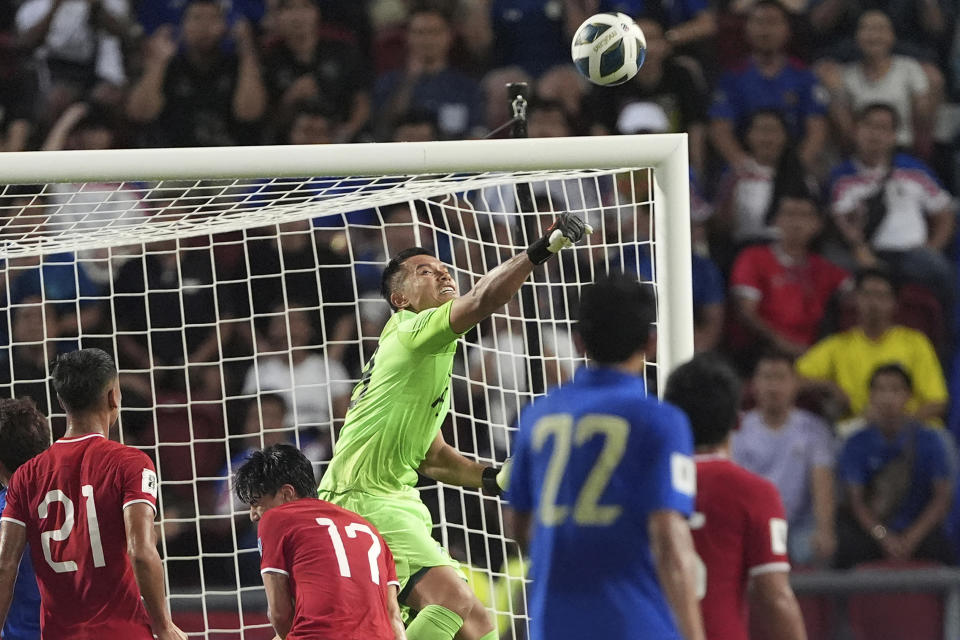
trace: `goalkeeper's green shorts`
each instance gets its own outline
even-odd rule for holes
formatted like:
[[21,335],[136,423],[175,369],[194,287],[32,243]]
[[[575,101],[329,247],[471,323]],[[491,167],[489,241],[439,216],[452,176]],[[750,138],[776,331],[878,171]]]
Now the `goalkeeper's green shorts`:
[[465,580],[467,579],[458,562],[431,536],[432,522],[428,508],[419,499],[403,495],[381,496],[355,491],[336,493],[320,490],[317,495],[322,499],[358,514],[373,524],[387,544],[394,558],[400,589],[401,596],[405,596],[427,569],[439,566],[450,566]]

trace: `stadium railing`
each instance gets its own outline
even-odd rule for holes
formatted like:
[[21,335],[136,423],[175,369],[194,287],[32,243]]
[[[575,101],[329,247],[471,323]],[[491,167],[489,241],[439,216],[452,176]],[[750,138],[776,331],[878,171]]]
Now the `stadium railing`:
[[794,573],[791,577],[791,584],[798,597],[811,596],[827,596],[832,601],[833,609],[832,640],[847,640],[854,637],[847,616],[846,600],[850,596],[872,593],[935,593],[941,595],[943,607],[943,640],[957,640],[960,636],[960,568],[944,567],[911,568],[863,571],[853,570],[822,570]]

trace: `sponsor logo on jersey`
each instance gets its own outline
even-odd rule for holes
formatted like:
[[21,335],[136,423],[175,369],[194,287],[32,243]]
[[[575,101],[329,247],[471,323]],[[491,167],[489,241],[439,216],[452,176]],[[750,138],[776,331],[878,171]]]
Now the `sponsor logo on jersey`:
[[694,460],[689,456],[677,452],[671,454],[670,461],[671,480],[673,488],[680,493],[692,497],[696,494],[696,470]]
[[155,499],[157,496],[157,478],[156,473],[152,470],[144,468],[142,472],[142,486],[141,491],[154,497]]

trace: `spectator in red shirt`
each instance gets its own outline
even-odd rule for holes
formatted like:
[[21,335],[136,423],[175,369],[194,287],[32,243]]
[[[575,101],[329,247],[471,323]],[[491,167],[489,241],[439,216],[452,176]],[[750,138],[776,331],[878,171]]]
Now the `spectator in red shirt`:
[[781,197],[772,220],[779,237],[769,245],[747,247],[735,260],[731,275],[731,286],[742,336],[748,344],[766,343],[795,356],[802,354],[818,337],[818,329],[830,299],[850,276],[847,272],[810,250],[810,243],[822,230],[822,219],[815,200],[809,195]]

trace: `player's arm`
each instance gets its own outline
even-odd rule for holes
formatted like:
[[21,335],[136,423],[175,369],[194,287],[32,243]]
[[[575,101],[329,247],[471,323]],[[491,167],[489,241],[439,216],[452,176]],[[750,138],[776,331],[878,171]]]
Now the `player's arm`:
[[398,601],[398,587],[395,585],[388,585],[387,607],[389,620],[394,634],[394,640],[406,640],[405,630]]
[[483,484],[483,473],[487,466],[466,458],[444,440],[442,432],[437,433],[418,469],[420,473],[430,478],[446,484],[471,488],[481,488]]
[[264,571],[262,576],[268,603],[268,618],[279,638],[284,639],[292,627],[294,616],[294,602],[290,587],[289,576],[275,571]]
[[696,591],[696,558],[691,534],[687,521],[681,513],[670,509],[663,509],[652,512],[648,519],[648,529],[652,553],[659,581],[673,612],[683,637],[688,640],[704,640],[705,636]]
[[753,576],[750,580],[749,589],[750,607],[752,614],[762,632],[761,637],[775,637],[779,640],[806,640],[806,633],[801,612],[786,571],[772,571]]
[[575,215],[563,212],[545,232],[543,236],[528,247],[526,251],[501,264],[479,279],[470,291],[454,300],[451,307],[449,320],[451,329],[458,334],[463,333],[508,303],[520,289],[535,267],[543,263],[562,249],[571,246],[593,230],[590,226],[585,224]]
[[516,542],[522,552],[526,552],[532,535],[532,526],[533,520],[532,513],[527,511],[520,511],[509,508],[505,508],[503,512],[505,529],[508,536]]
[[160,556],[157,550],[154,522],[155,513],[151,504],[144,502],[135,502],[126,506],[123,511],[128,555],[147,612],[149,616],[152,630],[161,638],[186,638],[173,623],[166,605],[163,568]]
[[4,519],[0,524],[0,630],[4,626],[14,592],[14,586],[18,571],[20,560],[26,545],[26,530],[24,525],[8,519]]

